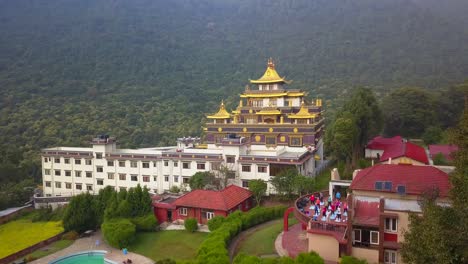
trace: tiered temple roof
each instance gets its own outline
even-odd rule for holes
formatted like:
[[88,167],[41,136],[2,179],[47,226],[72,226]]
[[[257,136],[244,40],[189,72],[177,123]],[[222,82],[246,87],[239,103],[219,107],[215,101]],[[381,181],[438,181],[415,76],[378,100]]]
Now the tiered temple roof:
[[267,65],[267,68],[263,76],[260,78],[256,80],[251,80],[249,81],[253,84],[261,84],[280,83],[289,83],[289,81],[285,81],[285,77],[280,77],[280,76],[275,69],[275,65],[272,59],[273,58],[269,58]]
[[284,86],[291,82],[280,76],[276,70],[273,61],[269,58],[267,68],[263,76],[256,80],[250,80],[250,84],[255,84],[255,88],[246,87],[245,91],[240,96],[239,105],[230,113],[222,102],[217,113],[206,115],[210,121],[206,124],[206,143],[221,143],[224,136],[235,134],[246,138],[248,143],[260,145],[266,145],[270,147],[278,145],[302,147],[315,146],[322,136],[324,123],[322,107],[322,102],[319,98],[309,103],[305,100],[306,92],[299,89],[290,89]]

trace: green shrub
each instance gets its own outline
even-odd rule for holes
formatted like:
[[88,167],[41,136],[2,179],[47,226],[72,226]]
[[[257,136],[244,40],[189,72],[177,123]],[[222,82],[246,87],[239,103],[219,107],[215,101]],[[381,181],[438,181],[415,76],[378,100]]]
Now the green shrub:
[[301,253],[297,256],[296,261],[297,264],[324,264],[324,260],[316,253],[314,252],[310,252],[308,253]]
[[341,259],[340,264],[367,264],[367,261],[363,259],[358,259],[354,257],[350,256],[343,256]]
[[155,231],[158,223],[153,213],[150,213],[145,216],[135,217],[131,219],[131,222],[136,226],[136,230],[139,231]]
[[171,187],[169,191],[172,193],[179,193],[180,192],[180,188],[177,186],[175,185]]
[[38,209],[32,214],[32,219],[31,217],[32,222],[37,222],[41,221],[45,222],[49,221],[52,217],[53,211],[51,206],[49,204],[49,206]]
[[121,218],[114,218],[116,219],[106,220],[101,226],[104,237],[108,243],[112,246],[116,248],[120,248],[127,247],[134,238],[136,229],[135,225],[130,222],[130,220]]
[[195,232],[198,228],[198,224],[196,219],[194,218],[187,218],[184,222],[185,229],[190,232]]
[[76,240],[79,236],[79,234],[75,231],[68,231],[70,232],[66,232],[62,237],[63,240]]
[[209,220],[208,223],[208,227],[210,231],[213,231],[217,229],[224,223],[225,219],[225,217],[221,216],[215,216],[215,217]]

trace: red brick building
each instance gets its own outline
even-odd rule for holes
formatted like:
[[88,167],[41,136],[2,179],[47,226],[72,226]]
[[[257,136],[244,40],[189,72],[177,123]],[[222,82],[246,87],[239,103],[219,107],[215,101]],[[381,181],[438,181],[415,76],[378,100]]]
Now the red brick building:
[[208,220],[209,220],[215,216],[227,216],[228,214],[237,210],[246,211],[250,209],[253,205],[252,193],[248,190],[235,185],[231,185],[220,191],[204,190],[195,190],[177,198],[172,197],[153,203],[155,215],[159,222],[172,221],[180,219],[184,220],[188,218],[195,218],[201,224],[206,224]]

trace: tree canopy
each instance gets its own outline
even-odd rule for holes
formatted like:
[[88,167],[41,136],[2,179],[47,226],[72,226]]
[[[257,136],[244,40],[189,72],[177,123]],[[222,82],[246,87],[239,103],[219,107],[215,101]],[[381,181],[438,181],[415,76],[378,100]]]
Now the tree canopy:
[[465,110],[457,127],[451,130],[449,134],[451,143],[459,146],[459,150],[455,154],[454,164],[456,169],[449,177],[452,186],[449,197],[450,197],[451,206],[442,206],[437,204],[437,192],[430,193],[423,198],[421,206],[423,215],[411,214],[409,228],[405,234],[405,241],[402,248],[402,255],[405,262],[417,264],[428,263],[466,263],[468,260],[468,231],[466,227],[468,226],[468,208],[466,204],[468,196],[468,100],[465,103]]
[[257,205],[260,205],[262,198],[262,197],[266,195],[267,187],[267,183],[264,181],[260,179],[255,179],[257,180],[253,180],[249,181],[249,185],[248,187],[251,192],[252,192],[255,199]]

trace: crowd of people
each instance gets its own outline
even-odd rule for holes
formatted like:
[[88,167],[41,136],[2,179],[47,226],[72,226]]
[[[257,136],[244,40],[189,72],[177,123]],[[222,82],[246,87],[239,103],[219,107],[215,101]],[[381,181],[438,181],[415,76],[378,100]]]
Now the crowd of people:
[[328,221],[341,222],[347,222],[348,218],[348,207],[346,202],[341,202],[341,193],[337,191],[334,199],[330,195],[327,200],[325,200],[322,192],[313,194],[309,197],[305,197],[305,198],[298,202],[298,206],[299,210],[305,214],[310,217],[315,221],[319,221],[319,220],[324,222]]

